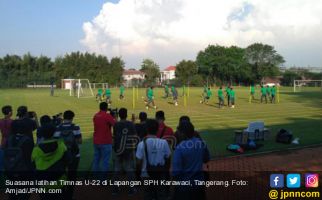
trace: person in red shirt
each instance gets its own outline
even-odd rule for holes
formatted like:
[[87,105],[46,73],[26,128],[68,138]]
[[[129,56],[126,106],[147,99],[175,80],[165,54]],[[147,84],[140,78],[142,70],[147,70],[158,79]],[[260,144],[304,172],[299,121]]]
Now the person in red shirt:
[[[93,119],[94,127],[93,144],[94,142],[94,155],[93,166],[92,170],[95,172],[104,172],[102,173],[108,172],[109,166],[109,161],[111,156],[112,150],[112,134],[111,130],[114,125],[115,125],[116,121],[111,114],[107,113],[108,108],[108,104],[106,102],[102,102],[99,106],[100,107],[100,111],[94,115]],[[100,160],[102,160],[102,167],[100,161]]]
[[9,134],[11,130],[12,118],[11,120],[12,112],[12,107],[8,105],[3,107],[2,108],[2,113],[4,114],[4,118],[2,119],[0,119],[0,129],[1,135],[0,152],[0,173],[2,169],[3,171],[3,150],[7,142],[9,135]]
[[173,136],[174,134],[173,129],[170,127],[169,127],[164,123],[165,119],[165,115],[163,111],[157,111],[155,117],[159,124],[159,128],[157,133],[157,137],[160,138],[162,138],[166,136]]
[[4,114],[4,118],[2,119],[0,119],[0,126],[1,136],[2,136],[0,148],[3,148],[5,145],[7,141],[9,134],[9,133],[11,129],[11,125],[13,120],[11,119],[12,113],[12,107],[8,105],[2,108],[2,113]]

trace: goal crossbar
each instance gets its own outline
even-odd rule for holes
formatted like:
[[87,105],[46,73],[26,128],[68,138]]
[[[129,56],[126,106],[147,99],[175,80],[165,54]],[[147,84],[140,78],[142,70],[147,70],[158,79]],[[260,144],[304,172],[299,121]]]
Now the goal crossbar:
[[293,89],[294,92],[296,92],[296,88],[299,87],[299,88],[308,83],[320,83],[321,85],[321,90],[322,88],[322,80],[294,80]]

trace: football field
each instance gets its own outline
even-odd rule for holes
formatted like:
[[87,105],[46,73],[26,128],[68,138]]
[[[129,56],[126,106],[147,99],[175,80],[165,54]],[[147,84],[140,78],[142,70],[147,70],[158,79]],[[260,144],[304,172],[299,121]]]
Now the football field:
[[[235,109],[226,107],[222,109],[218,108],[217,88],[212,88],[213,96],[210,100],[208,105],[200,104],[202,88],[190,88],[185,107],[183,97],[179,97],[179,106],[174,106],[171,99],[166,99],[162,98],[164,89],[160,88],[155,89],[155,102],[159,110],[164,110],[166,117],[166,124],[175,130],[177,126],[179,117],[183,115],[189,115],[195,127],[206,141],[213,157],[233,155],[226,150],[226,146],[234,142],[234,130],[243,129],[247,127],[249,122],[256,121],[263,121],[266,127],[270,128],[271,132],[271,136],[269,140],[260,143],[265,145],[256,151],[269,151],[293,147],[304,146],[322,143],[322,92],[320,88],[307,88],[301,92],[293,93],[292,88],[280,87],[279,103],[273,104],[261,104],[259,100],[260,96],[258,87],[256,91],[256,99],[253,103],[249,103],[249,88],[243,87],[235,87],[236,94]],[[12,105],[14,110],[14,116],[19,105],[27,105],[30,111],[36,111],[39,117],[46,114],[51,116],[69,109],[75,112],[75,117],[74,122],[80,126],[83,136],[83,143],[81,146],[81,157],[80,170],[87,170],[90,168],[93,155],[92,139],[93,131],[92,117],[98,110],[98,105],[94,97],[90,98],[77,98],[69,96],[69,91],[65,90],[55,89],[55,97],[50,97],[50,93],[49,89],[0,89],[0,106],[8,105]],[[146,110],[143,99],[145,95],[145,89],[141,89],[133,95],[132,87],[125,90],[125,100],[118,100],[119,89],[112,89],[112,102],[113,108],[127,107],[129,118],[133,112],[136,116],[141,111],[146,111],[151,119],[156,114],[154,109]],[[300,145],[285,145],[275,143],[275,135],[280,128],[284,128],[293,132],[295,138],[299,138]],[[179,96],[182,92],[182,88],[178,88]],[[133,108],[133,96],[134,98],[135,108]]]

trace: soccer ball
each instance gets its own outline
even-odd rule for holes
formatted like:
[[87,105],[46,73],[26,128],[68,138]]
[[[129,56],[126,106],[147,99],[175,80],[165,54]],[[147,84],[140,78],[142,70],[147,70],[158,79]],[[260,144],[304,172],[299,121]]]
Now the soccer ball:
[[178,106],[178,103],[176,101],[175,106]]
[[147,105],[146,107],[147,111],[149,108]]
[[200,103],[202,103],[202,100],[200,100]]
[[232,108],[235,108],[234,104],[233,106],[232,104]]

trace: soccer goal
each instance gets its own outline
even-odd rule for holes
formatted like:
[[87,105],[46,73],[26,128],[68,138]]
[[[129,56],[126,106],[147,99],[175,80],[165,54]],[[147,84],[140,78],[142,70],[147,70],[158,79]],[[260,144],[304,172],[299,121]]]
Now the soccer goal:
[[104,89],[108,88],[109,84],[108,86],[108,83],[91,83],[92,89],[95,89],[93,90],[101,88]]
[[322,89],[322,80],[294,80],[294,92],[307,91],[321,91]]
[[74,96],[78,98],[90,97],[94,97],[94,95],[90,81],[87,79],[73,79],[71,83],[70,92],[70,96]]

